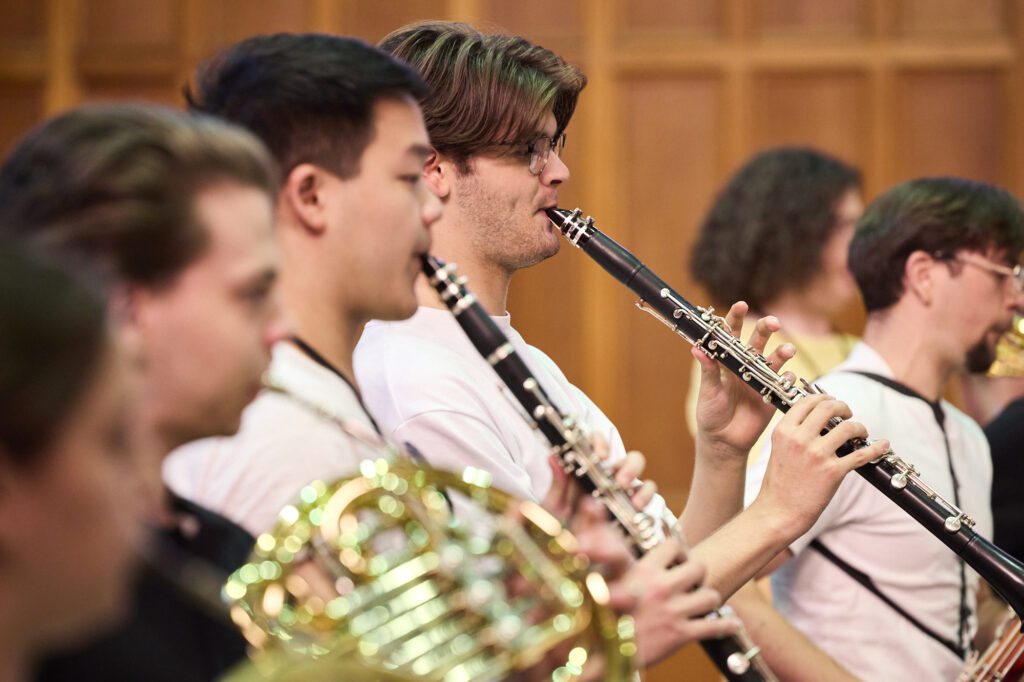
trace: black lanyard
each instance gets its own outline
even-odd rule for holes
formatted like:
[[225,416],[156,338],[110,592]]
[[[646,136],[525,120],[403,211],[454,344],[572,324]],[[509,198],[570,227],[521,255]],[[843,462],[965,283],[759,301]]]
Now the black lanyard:
[[349,378],[335,366],[307,343],[297,336],[292,336],[291,341],[313,361],[332,372],[342,380],[350,388],[371,424],[378,435],[383,435],[379,426],[368,410],[359,391]]
[[[363,411],[378,435],[383,438],[384,434],[363,401],[361,394],[353,383],[333,364],[299,337],[293,336],[291,340],[302,351],[315,362],[332,372],[344,381],[352,391]],[[403,442],[404,452],[415,462],[422,465],[427,464],[427,460],[421,452],[410,442]],[[450,510],[454,511],[454,506],[442,490],[441,495],[446,499]]]

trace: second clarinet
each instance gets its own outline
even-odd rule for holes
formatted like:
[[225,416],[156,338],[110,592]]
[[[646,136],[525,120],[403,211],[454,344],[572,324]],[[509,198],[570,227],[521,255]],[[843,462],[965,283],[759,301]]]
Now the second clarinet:
[[[634,255],[595,227],[593,219],[583,218],[580,210],[547,209],[547,215],[569,241],[589,255],[610,274],[639,296],[638,307],[652,314],[690,343],[700,348],[784,413],[798,400],[818,390],[814,386],[798,387],[777,373],[763,356],[745,345],[730,332],[723,318],[715,315],[712,309],[699,307],[689,302],[649,269]],[[890,450],[877,460],[858,468],[857,472],[959,556],[998,592],[1007,604],[1019,615],[1024,615],[1024,565],[972,529],[975,522],[963,511],[942,497],[922,480],[914,466],[898,457]],[[864,441],[857,439],[846,442],[837,452],[844,455],[865,445]],[[826,428],[833,428],[841,422],[835,417]]]

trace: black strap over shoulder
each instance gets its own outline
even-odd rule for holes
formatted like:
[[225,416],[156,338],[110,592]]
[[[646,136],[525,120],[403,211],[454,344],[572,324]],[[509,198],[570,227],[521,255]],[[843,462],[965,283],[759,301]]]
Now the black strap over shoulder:
[[361,393],[349,378],[338,368],[302,339],[294,335],[291,340],[297,347],[311,359],[318,364],[332,372],[349,386],[363,410],[373,428],[379,435],[384,435],[376,421],[370,413],[363,401]]
[[[965,658],[966,648],[965,638],[967,623],[971,613],[967,605],[966,596],[967,588],[964,562],[960,560],[960,596],[958,645],[938,635],[911,616],[895,603],[882,594],[866,574],[858,572],[863,580],[853,573],[854,569],[826,549],[815,539],[811,545],[833,563],[846,572],[905,617],[923,632],[956,653],[961,659]],[[960,506],[959,492],[960,487],[954,466],[948,436],[945,429],[945,414],[939,401],[932,401],[909,387],[889,377],[870,372],[855,370],[845,370],[846,372],[860,375],[877,382],[899,393],[922,401],[930,407],[942,434],[953,488],[954,504]]]
[[924,396],[905,385],[894,380],[894,379],[870,372],[855,370],[846,370],[850,373],[861,375],[882,384],[899,393],[921,400],[930,406],[933,412],[935,418],[940,427],[944,431],[945,414],[942,410],[939,402],[929,400]]
[[951,651],[959,658],[964,659],[964,652],[953,642],[941,636],[904,609],[895,601],[883,593],[867,574],[855,568],[829,550],[819,539],[815,539],[808,545],[856,581],[902,616],[919,630]]
[[884,385],[904,395],[918,399],[926,403],[931,408],[936,421],[943,435],[951,478],[953,485],[954,504],[960,505],[959,495],[960,485],[953,464],[947,435],[945,429],[945,414],[939,401],[932,401],[903,384],[884,376],[869,372],[853,370],[848,370],[848,372],[866,377]]

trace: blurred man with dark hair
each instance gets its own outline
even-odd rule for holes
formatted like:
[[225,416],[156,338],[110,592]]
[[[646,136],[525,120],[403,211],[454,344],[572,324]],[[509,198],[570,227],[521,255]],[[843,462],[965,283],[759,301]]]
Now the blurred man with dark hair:
[[[825,390],[843,398],[874,435],[889,438],[897,455],[917,467],[926,483],[976,521],[975,530],[983,536],[992,536],[989,496],[992,469],[985,437],[975,422],[941,398],[952,373],[965,368],[987,367],[992,362],[997,341],[1024,305],[1024,282],[1019,263],[1024,244],[1024,215],[1015,197],[990,185],[952,178],[931,178],[908,181],[883,193],[864,212],[850,246],[849,265],[869,311],[862,341],[846,361],[819,382]],[[859,477],[848,477],[814,526],[781,556],[785,562],[772,577],[773,594],[781,612],[849,670],[868,680],[955,679],[977,628],[979,577],[911,517]],[[899,656],[892,655],[892,642],[900,642]],[[882,597],[899,604],[900,613]]]
[[23,240],[73,254],[89,263],[103,275],[114,313],[114,330],[132,365],[129,411],[132,441],[146,485],[144,521],[154,529],[150,541],[151,567],[138,576],[131,619],[122,629],[83,648],[49,660],[39,669],[39,680],[210,680],[244,655],[244,642],[229,621],[211,614],[194,600],[180,581],[190,561],[231,571],[245,561],[253,540],[247,532],[214,513],[167,493],[161,482],[161,461],[170,450],[193,439],[237,431],[242,409],[257,392],[273,341],[284,331],[274,291],[277,263],[272,227],[276,171],[266,150],[251,134],[211,118],[140,105],[110,105],[78,108],[48,121],[23,138],[0,169],[0,229]]

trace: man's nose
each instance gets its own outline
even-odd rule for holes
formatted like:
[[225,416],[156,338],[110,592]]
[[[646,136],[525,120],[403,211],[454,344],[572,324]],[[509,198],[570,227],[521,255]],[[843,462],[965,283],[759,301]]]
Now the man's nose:
[[568,181],[570,177],[570,172],[568,167],[558,154],[553,149],[549,154],[547,162],[541,174],[542,183],[548,185],[557,185]]

